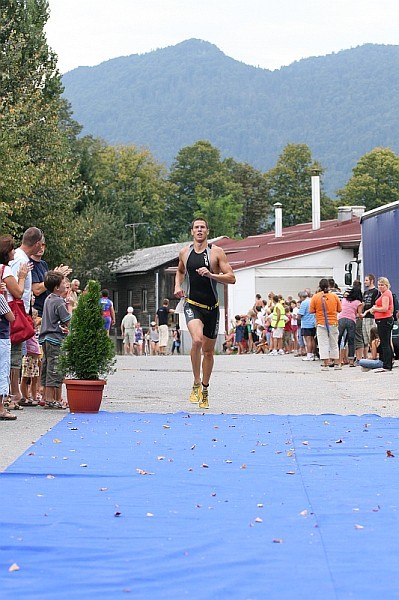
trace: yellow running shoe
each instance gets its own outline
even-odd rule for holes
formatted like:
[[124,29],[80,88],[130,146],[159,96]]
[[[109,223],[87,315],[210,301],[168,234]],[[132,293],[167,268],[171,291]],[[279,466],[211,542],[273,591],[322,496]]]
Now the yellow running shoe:
[[191,392],[190,395],[189,399],[191,403],[200,403],[202,400],[202,396],[201,385],[199,382],[198,384],[194,384]]
[[202,399],[199,403],[199,408],[208,409],[209,409],[208,389],[208,387],[202,387]]

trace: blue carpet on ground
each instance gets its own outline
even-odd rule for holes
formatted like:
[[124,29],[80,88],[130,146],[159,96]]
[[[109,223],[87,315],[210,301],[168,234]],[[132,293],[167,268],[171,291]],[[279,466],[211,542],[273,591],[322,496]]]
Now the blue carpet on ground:
[[370,416],[304,415],[298,416],[210,415],[180,413],[168,415],[101,412],[97,415],[68,415],[0,476],[1,517],[0,560],[0,598],[5,599],[121,598],[126,596],[146,600],[189,598],[193,600],[338,599],[399,598],[398,540],[399,528],[399,419]]

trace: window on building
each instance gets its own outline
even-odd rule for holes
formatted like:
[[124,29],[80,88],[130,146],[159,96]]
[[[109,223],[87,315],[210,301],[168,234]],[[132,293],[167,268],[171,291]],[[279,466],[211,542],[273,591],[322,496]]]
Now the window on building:
[[114,290],[113,293],[113,297],[112,299],[114,307],[115,313],[118,313],[119,311],[119,292],[116,290]]
[[127,292],[127,296],[128,306],[134,306],[133,303],[133,291],[132,289],[128,289]]
[[143,313],[146,312],[148,312],[148,291],[145,287],[144,289],[143,287],[142,292],[141,309]]

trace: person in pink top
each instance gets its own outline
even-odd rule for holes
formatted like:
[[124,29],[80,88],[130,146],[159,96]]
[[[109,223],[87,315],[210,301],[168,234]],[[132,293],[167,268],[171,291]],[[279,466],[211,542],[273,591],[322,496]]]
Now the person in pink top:
[[338,316],[338,326],[339,332],[338,345],[341,349],[341,341],[346,333],[346,341],[348,345],[348,358],[350,367],[354,367],[355,347],[356,318],[361,315],[362,303],[362,294],[360,288],[356,287],[353,287],[345,294],[341,302],[342,310]]
[[383,357],[383,367],[379,369],[375,369],[374,372],[388,372],[392,371],[393,361],[393,353],[391,341],[391,336],[393,325],[393,298],[390,289],[390,284],[388,279],[381,276],[378,280],[378,288],[380,295],[375,302],[374,306],[369,309],[369,312],[374,315],[375,321],[380,339],[380,345]]

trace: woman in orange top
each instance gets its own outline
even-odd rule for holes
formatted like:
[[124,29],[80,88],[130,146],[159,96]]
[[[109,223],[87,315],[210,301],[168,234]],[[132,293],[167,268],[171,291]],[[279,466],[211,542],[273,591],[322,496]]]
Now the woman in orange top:
[[323,371],[328,369],[330,359],[334,359],[334,368],[339,371],[341,368],[339,361],[338,333],[338,320],[337,316],[342,308],[338,295],[329,291],[329,287],[328,280],[323,278],[319,283],[320,292],[316,293],[311,299],[309,311],[316,314],[317,338],[318,342],[320,359],[323,361],[322,366]]
[[388,279],[384,277],[380,277],[378,280],[378,288],[380,295],[373,306],[367,311],[374,315],[377,328],[380,339],[380,346],[382,351],[383,361],[383,367],[375,370],[375,372],[387,372],[392,370],[393,360],[393,353],[391,343],[391,334],[393,326],[393,298],[390,289],[390,284]]

